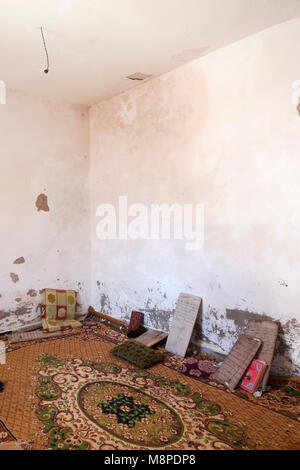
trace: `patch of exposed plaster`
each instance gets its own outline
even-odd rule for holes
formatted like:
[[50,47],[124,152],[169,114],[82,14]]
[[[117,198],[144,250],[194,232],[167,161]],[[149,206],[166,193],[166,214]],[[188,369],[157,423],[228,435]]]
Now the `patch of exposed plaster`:
[[30,289],[27,293],[28,296],[32,297],[36,297],[37,295],[37,291],[33,290],[35,289]]
[[17,308],[14,312],[15,315],[17,316],[21,316],[26,315],[32,312],[32,305],[30,304],[24,304],[24,305]]
[[42,193],[43,194],[38,195],[38,196],[35,203],[36,206],[38,211],[43,211],[47,212],[50,210],[48,204],[48,199],[46,195]]
[[[145,319],[144,323],[146,327],[152,328],[164,331],[169,332],[171,321],[175,311],[175,309],[166,309],[160,308],[162,307],[155,303],[154,304],[151,298],[148,298],[145,302],[143,307],[139,308],[140,312],[144,313]],[[166,294],[161,292],[164,299]],[[152,293],[152,290],[147,289]],[[157,290],[160,291],[159,287]]]
[[24,304],[26,305],[21,306],[14,310],[4,311],[0,311],[0,319],[9,318],[7,317],[17,316],[17,317],[29,314],[32,310],[32,307],[28,305]]
[[10,275],[12,282],[16,283],[19,282],[19,276],[15,273],[10,273]]
[[267,315],[263,314],[261,315],[257,313],[236,309],[230,310],[232,309],[226,309],[226,315],[227,319],[232,320],[233,320],[237,328],[238,332],[239,333],[244,330],[249,320],[269,320],[273,321],[274,319],[271,317]]
[[167,332],[169,332],[170,326],[170,321],[174,314],[175,310],[164,310],[160,309],[156,307],[145,309],[140,309],[141,312],[144,313],[145,319],[144,324],[148,327]]
[[36,310],[36,313],[40,316],[42,312],[42,305],[40,302],[36,307],[35,312]]
[[20,305],[15,309],[11,309],[7,311],[0,310],[0,331],[8,331],[13,330],[33,320],[39,316],[35,311],[31,302],[25,302]]
[[10,315],[10,314],[9,312],[1,311],[0,312],[0,320],[2,320]]
[[112,314],[112,309],[110,301],[108,295],[104,294],[101,294],[100,299],[100,311],[104,313]]
[[99,307],[100,312],[113,316],[115,316],[115,312],[116,313],[112,307],[109,297],[109,296],[106,292],[103,284],[99,280],[95,283],[97,283],[97,287],[99,290],[99,297],[98,304],[96,307],[96,311]]
[[23,256],[18,258],[12,263],[15,264],[21,264],[25,263],[25,260]]
[[[157,329],[168,332],[171,320],[175,310],[175,301],[173,306],[167,299],[166,287],[157,281],[154,286],[147,287],[146,291],[141,292],[134,290],[130,293],[118,286],[114,286],[113,282],[108,286],[102,282],[96,279],[95,283],[97,286],[97,298],[95,301],[95,308],[100,310],[104,313],[123,320],[127,323],[129,323],[132,311],[135,310],[144,313],[144,323],[146,327]],[[146,292],[152,296],[144,298]]]
[[198,315],[194,329],[193,334],[192,341],[196,343],[201,341],[205,341],[219,347],[223,343],[226,338],[226,334],[220,321],[218,313],[216,309],[209,306],[208,314],[202,316]]

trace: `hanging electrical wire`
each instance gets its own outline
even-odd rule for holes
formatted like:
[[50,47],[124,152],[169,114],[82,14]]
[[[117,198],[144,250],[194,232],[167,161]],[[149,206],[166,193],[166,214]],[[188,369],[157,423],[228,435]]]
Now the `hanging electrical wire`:
[[40,30],[41,28],[41,33],[43,41],[43,43],[46,55],[47,61],[47,68],[43,70],[46,75],[49,71],[49,58],[46,44],[43,31],[43,29],[41,26]]

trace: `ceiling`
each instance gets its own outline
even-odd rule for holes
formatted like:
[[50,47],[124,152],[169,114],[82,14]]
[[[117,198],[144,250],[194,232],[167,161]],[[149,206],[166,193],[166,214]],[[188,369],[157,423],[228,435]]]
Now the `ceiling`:
[[[119,93],[136,85],[140,81],[130,81],[127,76],[138,73],[154,76],[173,69],[189,61],[271,26],[300,16],[300,0],[0,0],[0,77],[8,88],[36,93],[44,97],[67,101],[81,105],[89,105]],[[42,25],[49,53],[50,70],[47,75],[43,71],[46,67],[46,58],[41,35]]]

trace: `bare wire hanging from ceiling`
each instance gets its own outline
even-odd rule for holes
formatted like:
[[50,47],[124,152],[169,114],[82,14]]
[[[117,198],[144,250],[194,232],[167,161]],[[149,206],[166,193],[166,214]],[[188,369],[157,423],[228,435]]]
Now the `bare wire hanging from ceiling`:
[[41,26],[40,30],[41,28],[41,36],[42,34],[43,43],[46,55],[47,61],[47,66],[45,70],[44,68],[44,72],[46,75],[49,71],[49,58],[46,44],[43,31],[43,29]]

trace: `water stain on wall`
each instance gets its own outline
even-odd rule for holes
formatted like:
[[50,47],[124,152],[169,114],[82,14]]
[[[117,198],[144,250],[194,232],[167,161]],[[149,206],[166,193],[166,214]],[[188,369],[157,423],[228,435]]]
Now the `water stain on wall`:
[[37,197],[35,204],[37,208],[38,211],[43,211],[47,212],[50,210],[48,204],[48,199],[46,195],[42,193]]

